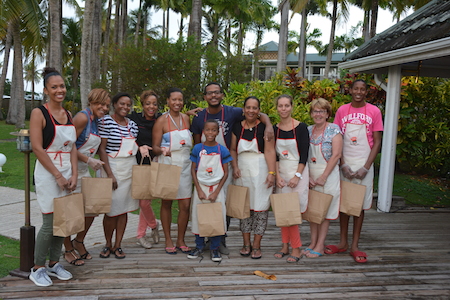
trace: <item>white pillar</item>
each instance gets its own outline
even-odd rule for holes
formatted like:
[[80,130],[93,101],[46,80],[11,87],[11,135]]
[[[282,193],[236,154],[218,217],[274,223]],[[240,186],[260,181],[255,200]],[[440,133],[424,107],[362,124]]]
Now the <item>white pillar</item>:
[[377,208],[378,212],[389,212],[392,200],[392,196],[394,176],[395,166],[396,148],[398,125],[399,106],[400,102],[401,84],[401,66],[399,65],[389,67],[385,114],[384,125],[384,130],[382,142],[381,160],[379,176],[378,191],[378,204]]

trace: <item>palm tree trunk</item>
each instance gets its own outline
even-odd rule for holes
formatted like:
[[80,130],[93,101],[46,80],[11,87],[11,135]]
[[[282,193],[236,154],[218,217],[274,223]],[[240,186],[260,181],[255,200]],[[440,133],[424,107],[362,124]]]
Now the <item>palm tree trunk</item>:
[[363,35],[364,41],[368,41],[370,38],[370,13],[369,11],[365,11],[364,14],[363,31]]
[[91,82],[95,82],[100,80],[100,62],[99,58],[100,54],[102,36],[101,35],[102,31],[101,27],[102,19],[102,0],[95,0],[94,3],[92,35],[91,66]]
[[188,33],[188,37],[190,36],[194,36],[197,41],[200,42],[201,40],[201,30],[202,8],[202,0],[192,0],[192,12],[190,16],[190,19]]
[[257,31],[257,36],[256,45],[253,54],[254,59],[253,76],[253,80],[259,80],[259,47],[262,41],[263,34],[263,30],[259,29]]
[[23,68],[23,61],[22,46],[20,32],[20,25],[17,19],[13,25],[12,31],[14,47],[14,56],[12,85],[12,93],[10,101],[10,107],[8,111],[8,115],[6,123],[11,124],[15,124],[17,128],[25,128],[25,106],[24,91]]
[[62,72],[62,0],[48,0],[49,17],[50,31],[50,43],[48,59],[48,66],[53,67],[60,72]]
[[106,21],[106,26],[104,38],[103,52],[102,69],[101,76],[102,74],[102,79],[105,83],[106,79],[106,75],[108,66],[109,55],[110,33],[111,20],[112,6],[112,0],[108,0],[108,9]]
[[300,33],[299,49],[298,68],[298,76],[304,78],[305,78],[306,56],[306,33],[307,17],[307,13],[306,8],[303,8],[302,11],[301,16],[302,14]]
[[121,46],[124,45],[127,36],[128,24],[128,16],[127,11],[128,7],[127,5],[128,1],[127,0],[123,0],[122,3],[122,13],[121,17],[122,25],[122,35],[120,44]]
[[82,109],[86,108],[88,105],[88,95],[91,88],[91,66],[92,46],[92,34],[94,18],[95,0],[85,0],[85,6],[82,37],[81,49],[80,64],[80,94]]
[[280,3],[281,17],[281,21],[279,35],[278,55],[277,66],[277,72],[281,72],[285,70],[287,65],[287,56],[288,34],[288,18],[290,7],[290,0],[284,0]]
[[329,75],[332,57],[333,51],[334,46],[335,32],[337,17],[337,5],[338,0],[333,0],[333,1],[332,24],[330,33],[330,37],[327,54],[324,76],[325,78],[329,78]]
[[138,46],[138,41],[140,28],[140,24],[142,15],[142,0],[139,1],[139,5],[137,19],[135,30],[134,43],[134,44],[137,49]]
[[169,17],[170,9],[168,8],[166,12],[167,15],[166,20],[167,24],[166,25],[166,35],[165,37],[168,41],[169,37]]
[[12,22],[8,22],[8,28],[6,34],[6,40],[4,50],[3,64],[1,76],[0,81],[0,120],[3,120],[4,118],[1,108],[2,107],[3,97],[6,79],[9,61],[11,46],[12,48]]
[[370,38],[374,37],[376,34],[376,29],[378,13],[378,0],[372,0],[371,14],[370,33]]

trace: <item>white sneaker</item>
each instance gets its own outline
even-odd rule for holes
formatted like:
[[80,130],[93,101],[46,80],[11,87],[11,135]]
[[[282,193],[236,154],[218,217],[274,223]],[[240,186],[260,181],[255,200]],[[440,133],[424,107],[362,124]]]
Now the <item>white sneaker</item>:
[[152,238],[154,243],[157,244],[158,244],[160,240],[159,228],[159,224],[158,222],[156,226],[153,230],[152,228],[151,235]]
[[53,267],[47,267],[46,273],[50,276],[52,276],[56,277],[61,280],[68,280],[72,278],[73,277],[71,273],[66,270],[65,269],[60,263],[56,263]]
[[152,244],[144,237],[138,239],[137,244],[143,247],[144,248],[148,249],[152,248]]
[[49,276],[47,275],[45,267],[41,267],[35,271],[34,270],[32,267],[30,272],[29,279],[37,286],[43,286],[41,287],[51,286],[53,283]]

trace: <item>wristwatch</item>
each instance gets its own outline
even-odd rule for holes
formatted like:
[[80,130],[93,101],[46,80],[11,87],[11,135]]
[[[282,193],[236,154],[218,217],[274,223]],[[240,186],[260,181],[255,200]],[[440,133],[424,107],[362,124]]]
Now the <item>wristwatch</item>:
[[295,176],[301,179],[303,179],[302,174],[298,172],[297,173],[296,171]]

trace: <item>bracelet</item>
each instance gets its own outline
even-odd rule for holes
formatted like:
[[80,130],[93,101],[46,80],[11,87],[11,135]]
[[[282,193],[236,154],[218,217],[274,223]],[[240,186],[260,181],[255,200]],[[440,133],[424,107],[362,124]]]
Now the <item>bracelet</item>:
[[269,171],[268,174],[273,175],[275,176],[276,174],[277,173],[273,171]]

